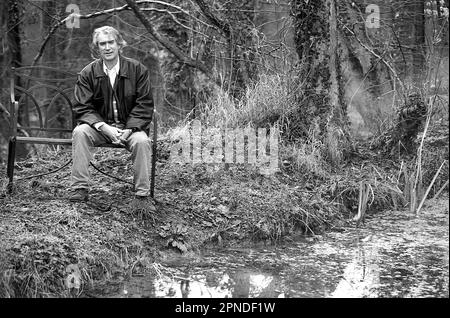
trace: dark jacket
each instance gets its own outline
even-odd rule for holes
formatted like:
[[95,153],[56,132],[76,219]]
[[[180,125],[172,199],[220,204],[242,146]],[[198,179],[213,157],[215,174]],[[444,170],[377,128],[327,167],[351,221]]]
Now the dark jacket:
[[152,119],[154,104],[152,96],[148,69],[141,63],[133,59],[120,55],[119,59],[120,63],[119,73],[115,81],[114,88],[111,87],[109,79],[103,70],[103,61],[98,59],[87,65],[79,74],[74,91],[75,103],[73,109],[74,117],[77,123],[86,123],[92,126],[95,123],[102,121],[109,123],[114,123],[112,104],[113,94],[116,94],[118,114],[119,121],[124,125],[124,128],[137,128],[141,130],[146,130],[150,124]]

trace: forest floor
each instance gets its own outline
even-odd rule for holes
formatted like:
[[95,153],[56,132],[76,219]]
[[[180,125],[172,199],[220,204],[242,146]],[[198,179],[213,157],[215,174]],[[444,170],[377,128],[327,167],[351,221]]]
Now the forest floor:
[[[220,165],[181,165],[169,161],[170,144],[159,144],[156,180],[155,199],[157,211],[153,215],[134,213],[131,208],[132,194],[132,172],[130,156],[125,150],[99,149],[94,160],[107,174],[117,177],[124,182],[111,178],[92,169],[92,185],[89,202],[74,203],[68,202],[70,165],[53,174],[46,174],[70,161],[70,150],[54,150],[16,163],[14,192],[10,195],[6,191],[6,178],[2,180],[0,203],[0,297],[78,297],[106,281],[119,280],[154,269],[155,265],[175,254],[189,255],[203,248],[214,246],[228,247],[238,245],[273,244],[301,238],[314,240],[314,234],[350,223],[358,210],[360,183],[364,182],[372,189],[367,214],[390,208],[403,208],[405,203],[397,176],[400,170],[401,163],[380,158],[366,150],[361,152],[353,159],[321,176],[314,175],[293,169],[285,160],[280,171],[271,175],[261,174],[255,166],[231,165],[226,168]],[[24,179],[39,174],[43,176]],[[1,173],[6,176],[4,166]]]

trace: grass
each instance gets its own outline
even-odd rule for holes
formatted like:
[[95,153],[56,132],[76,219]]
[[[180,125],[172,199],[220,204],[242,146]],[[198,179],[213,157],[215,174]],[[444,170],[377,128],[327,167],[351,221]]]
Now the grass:
[[[173,252],[183,255],[196,252],[200,249],[252,245],[261,243],[274,244],[295,239],[299,236],[312,235],[340,226],[357,225],[364,221],[364,217],[386,209],[404,209],[407,205],[411,182],[417,174],[414,168],[415,158],[402,162],[385,158],[370,149],[368,145],[359,145],[359,155],[333,167],[328,161],[340,162],[341,153],[333,138],[341,133],[338,128],[323,142],[311,137],[309,142],[288,143],[280,139],[279,156],[280,168],[276,173],[264,174],[252,164],[236,164],[177,163],[170,160],[170,150],[188,134],[188,121],[160,136],[155,193],[157,213],[150,216],[133,214],[131,208],[132,190],[130,184],[118,182],[92,170],[91,202],[72,204],[67,201],[70,171],[68,167],[48,176],[44,174],[59,167],[70,159],[70,153],[62,148],[42,152],[17,164],[16,177],[20,179],[34,175],[42,176],[16,181],[13,195],[6,192],[6,178],[0,181],[0,258],[0,297],[80,297],[103,294],[104,290],[130,277],[144,272],[159,275],[165,270],[160,261],[164,253]],[[295,106],[290,98],[289,89],[283,76],[266,76],[248,90],[243,100],[235,101],[218,91],[204,106],[200,122],[209,130],[228,128],[263,128],[277,129],[285,124],[286,116]],[[126,181],[132,180],[130,155],[125,150],[99,149],[94,160],[108,173]],[[429,183],[437,170],[430,167],[446,152],[434,151],[442,148],[424,138],[422,149],[422,180]],[[448,174],[448,165],[433,183],[433,189],[428,189],[430,195],[440,192]],[[438,131],[430,124],[430,131]],[[0,174],[6,175],[3,166]]]
[[[158,262],[158,252],[169,250],[187,253],[204,247],[217,245],[219,240],[224,247],[236,244],[253,244],[259,241],[278,242],[296,234],[318,232],[340,214],[336,207],[327,207],[326,201],[318,195],[312,204],[280,175],[269,177],[260,174],[253,166],[233,165],[228,170],[212,165],[183,165],[166,162],[159,162],[156,195],[158,213],[152,218],[143,219],[130,213],[131,189],[128,184],[119,183],[91,170],[94,183],[91,192],[92,202],[73,204],[67,201],[69,168],[64,169],[52,175],[16,181],[13,194],[5,194],[1,197],[0,248],[0,268],[3,278],[0,292],[2,297],[78,297],[90,294],[97,286],[146,271],[152,272]],[[40,174],[66,162],[70,155],[65,151],[46,157],[44,153],[37,157],[18,162],[16,178]],[[103,150],[96,155],[98,161],[102,158],[102,167],[109,173],[128,179],[131,174],[128,155],[125,151]]]
[[[0,269],[1,273],[0,292],[1,297],[81,297],[98,294],[131,276],[146,272],[156,275],[165,269],[160,263],[160,255],[168,251],[187,254],[206,248],[252,245],[261,242],[271,244],[294,239],[298,236],[318,234],[331,228],[355,223],[351,220],[363,208],[359,201],[361,183],[366,185],[364,200],[365,214],[372,214],[387,208],[402,208],[404,203],[400,192],[404,182],[398,176],[399,167],[394,164],[389,166],[374,154],[371,158],[357,159],[333,172],[322,158],[320,143],[284,145],[280,152],[281,170],[273,175],[262,175],[255,166],[243,164],[182,164],[171,162],[166,153],[177,140],[166,137],[160,144],[160,159],[157,166],[156,189],[157,212],[152,219],[130,214],[131,186],[125,183],[118,183],[92,169],[93,185],[90,203],[70,204],[67,199],[69,169],[65,168],[52,175],[15,182],[15,192],[11,195],[2,191],[0,223]],[[46,157],[45,153],[18,163],[17,178],[44,173],[64,164],[70,158],[70,153],[61,151]],[[101,149],[94,158],[107,172],[126,180],[132,176],[129,155],[125,150]],[[2,190],[6,181],[2,180]],[[179,135],[184,133],[180,127]]]
[[327,176],[326,168],[326,164],[322,156],[322,150],[323,146],[321,142],[317,140],[308,143],[292,144],[285,144],[282,148],[282,152],[283,164],[290,165],[292,164],[295,170],[301,173],[308,175],[316,176],[320,178]]
[[[162,160],[158,164],[156,195],[158,213],[152,218],[143,219],[130,213],[131,185],[116,182],[92,170],[93,184],[90,203],[71,204],[67,200],[70,171],[66,168],[54,174],[34,179],[24,179],[15,183],[15,193],[1,196],[2,206],[0,228],[0,268],[3,274],[1,291],[3,297],[79,297],[91,294],[101,286],[145,271],[154,273],[159,263],[159,254],[169,250],[187,254],[202,248],[221,246],[250,245],[260,242],[275,243],[291,239],[299,235],[312,235],[347,222],[345,198],[352,198],[353,175],[342,175],[343,179],[333,193],[332,186],[335,179],[331,174],[311,173],[317,167],[301,173],[288,167],[273,175],[263,175],[253,165],[231,165],[226,169],[224,165],[191,164],[185,165]],[[53,153],[49,157],[44,154],[18,163],[17,178],[43,173],[65,163],[70,156],[68,152]],[[96,159],[107,172],[127,180],[131,175],[129,153],[121,150],[103,149],[96,154]],[[306,159],[315,146],[310,145],[303,150]],[[305,157],[297,156],[299,164]],[[309,163],[315,162],[311,156]]]
[[221,128],[226,127],[234,128],[238,127],[242,128],[247,126],[263,128],[271,127],[275,122],[285,120],[286,115],[295,108],[295,104],[291,95],[287,79],[284,75],[268,75],[262,74],[257,82],[247,88],[245,96],[240,100],[232,100],[228,94],[224,91],[219,89],[204,103],[200,107],[201,111],[200,121],[208,126],[212,126]]

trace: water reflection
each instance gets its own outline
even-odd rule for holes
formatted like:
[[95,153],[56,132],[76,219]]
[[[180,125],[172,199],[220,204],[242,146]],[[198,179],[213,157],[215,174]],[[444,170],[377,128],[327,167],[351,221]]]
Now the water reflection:
[[343,273],[343,277],[329,297],[336,298],[358,298],[369,297],[374,298],[379,296],[378,292],[378,288],[380,284],[380,269],[378,263],[379,258],[378,247],[369,244],[365,245],[360,243],[357,247],[353,259],[346,267]]
[[168,276],[152,277],[148,277],[144,279],[141,277],[132,279],[124,285],[119,297],[146,297],[169,298],[233,298],[284,297],[284,294],[274,288],[276,285],[276,278],[270,274],[260,273],[253,273],[246,271],[235,272],[231,277],[227,272],[217,276],[219,279],[212,281],[208,278],[209,274],[203,274],[191,275],[188,279],[176,278]]
[[162,277],[154,279],[153,284],[155,287],[155,297],[172,298],[227,298],[232,297],[232,294],[228,287],[229,283],[229,279],[228,275],[224,275],[220,281],[215,286],[209,286],[206,280],[206,275],[192,275],[189,279],[175,280],[168,277]]
[[251,249],[220,251],[207,251],[199,257],[200,261],[186,266],[181,261],[178,265],[162,266],[157,276],[135,277],[125,283],[119,297],[156,297],[199,298],[210,297],[219,298],[329,297],[338,298],[387,297],[449,297],[448,286],[449,279],[448,212],[448,210],[425,212],[418,218],[401,212],[387,212],[367,221],[362,229],[348,228],[343,232],[333,232],[319,238],[313,243],[303,242],[261,250]]

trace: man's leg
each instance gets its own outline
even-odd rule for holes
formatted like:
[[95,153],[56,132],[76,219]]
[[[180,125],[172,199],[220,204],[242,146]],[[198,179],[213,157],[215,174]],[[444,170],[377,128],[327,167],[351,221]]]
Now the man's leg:
[[89,168],[89,163],[92,158],[92,147],[107,142],[106,138],[96,130],[87,124],[80,124],[73,129],[72,140],[72,157],[73,159],[71,175],[71,187],[73,190],[80,189],[88,189],[89,187],[90,176],[88,168]]
[[150,194],[150,187],[151,165],[151,142],[149,138],[146,133],[142,131],[139,131],[132,134],[129,138],[128,143],[128,147],[131,152],[132,156],[133,165],[134,171],[134,185],[135,195],[139,197],[148,197]]

